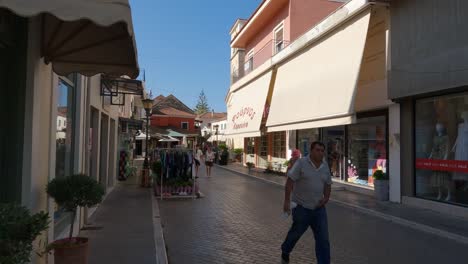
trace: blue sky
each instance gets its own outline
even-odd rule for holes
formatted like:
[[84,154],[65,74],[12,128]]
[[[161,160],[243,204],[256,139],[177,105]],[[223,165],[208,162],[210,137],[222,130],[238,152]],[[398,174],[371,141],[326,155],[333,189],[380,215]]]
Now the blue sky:
[[207,96],[209,105],[217,111],[226,111],[224,98],[229,87],[229,77],[230,41],[229,30],[237,18],[248,18],[261,1],[257,0],[131,0],[133,20],[137,42],[140,67],[146,71],[146,87],[151,89],[154,96],[161,94],[166,95],[173,94],[193,109],[196,104],[199,94],[202,88]]

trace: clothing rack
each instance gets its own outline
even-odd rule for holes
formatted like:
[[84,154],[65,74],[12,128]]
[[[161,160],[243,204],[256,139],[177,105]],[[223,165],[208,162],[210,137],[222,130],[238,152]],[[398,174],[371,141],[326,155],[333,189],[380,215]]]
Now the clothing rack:
[[[185,148],[158,148],[153,151],[153,156],[158,155],[156,160],[160,160],[163,163],[163,161],[161,158],[161,154],[164,153],[165,155],[170,154],[174,155],[175,154],[183,154],[183,155],[187,154],[190,156],[183,156],[187,159],[186,161],[190,167],[190,174],[191,174],[190,178],[192,183],[190,195],[173,195],[172,192],[170,197],[165,196],[164,188],[168,186],[164,186],[164,180],[165,176],[168,178],[167,176],[172,169],[176,169],[176,174],[179,173],[179,175],[185,171],[183,170],[188,168],[184,167],[181,172],[177,170],[180,168],[175,168],[174,164],[171,165],[174,167],[165,167],[167,164],[162,164],[161,169],[160,176],[160,200],[167,199],[175,199],[188,198],[193,199],[197,198],[197,190],[198,186],[196,177],[195,177],[193,172],[194,168],[193,155],[193,151]],[[166,156],[164,158],[164,163],[167,163],[165,159],[171,156]],[[182,158],[179,155],[178,158]],[[179,159],[178,162],[182,162]],[[174,158],[175,156],[171,157]],[[175,162],[175,160],[172,161]]]

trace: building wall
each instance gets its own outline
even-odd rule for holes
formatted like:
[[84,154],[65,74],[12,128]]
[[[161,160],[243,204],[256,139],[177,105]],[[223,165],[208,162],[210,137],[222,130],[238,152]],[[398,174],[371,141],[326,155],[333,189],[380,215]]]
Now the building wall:
[[157,116],[152,116],[150,122],[151,126],[162,127],[168,127],[182,128],[181,125],[182,122],[188,122],[189,128],[187,131],[192,132],[196,132],[197,130],[195,127],[195,122],[194,118],[175,117]]
[[326,0],[290,0],[290,40],[291,42],[295,40],[302,35],[312,27],[335,10],[343,4],[343,3]]
[[389,197],[390,201],[395,202],[401,202],[401,161],[400,157],[401,153],[400,134],[400,104],[394,104],[389,107],[389,127],[388,129],[389,133],[388,137],[389,153],[389,192],[390,190]]
[[389,80],[389,98],[400,98],[423,93],[434,92],[450,88],[460,87],[468,84],[468,36],[465,32],[468,25],[468,1],[449,1],[429,0],[423,1],[393,0],[390,6],[392,35],[391,39],[392,67]]
[[[28,49],[27,61],[28,66],[26,75],[25,116],[23,158],[23,175],[22,180],[21,203],[29,208],[34,213],[41,211],[50,211],[49,215],[53,220],[53,205],[51,200],[47,196],[45,188],[50,178],[53,178],[55,171],[55,149],[56,111],[53,99],[54,84],[58,84],[52,73],[51,65],[46,65],[40,57],[41,35],[39,19],[31,19],[29,22]],[[53,224],[51,224],[48,234],[38,238],[47,241],[53,238]],[[46,258],[41,258],[37,256],[33,256],[33,263],[45,263]]]
[[278,13],[273,16],[269,23],[262,27],[262,30],[256,34],[254,38],[247,43],[245,50],[245,58],[247,61],[247,56],[249,52],[253,49],[254,53],[253,69],[261,65],[273,56],[273,47],[272,42],[274,38],[273,32],[276,27],[282,22],[284,22],[284,40],[289,41],[290,39],[290,25],[289,10],[289,6],[287,3]]

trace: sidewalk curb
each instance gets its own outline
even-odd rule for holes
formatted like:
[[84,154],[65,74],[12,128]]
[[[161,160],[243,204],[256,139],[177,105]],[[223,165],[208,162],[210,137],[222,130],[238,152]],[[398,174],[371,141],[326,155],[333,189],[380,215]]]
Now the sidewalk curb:
[[[426,225],[415,222],[398,217],[376,211],[359,206],[349,203],[330,198],[330,202],[331,201],[339,205],[353,209],[356,211],[388,221],[410,228],[427,233],[439,236],[440,237],[452,240],[457,242],[468,245],[468,237],[463,236]],[[278,186],[282,186],[281,184],[255,176],[228,168],[216,165],[216,167],[223,169],[242,176],[254,178],[258,180],[266,182]]]
[[163,230],[161,220],[158,201],[156,199],[152,192],[150,192],[152,203],[153,228],[154,236],[155,248],[156,264],[166,264],[169,262],[168,261],[165,242]]

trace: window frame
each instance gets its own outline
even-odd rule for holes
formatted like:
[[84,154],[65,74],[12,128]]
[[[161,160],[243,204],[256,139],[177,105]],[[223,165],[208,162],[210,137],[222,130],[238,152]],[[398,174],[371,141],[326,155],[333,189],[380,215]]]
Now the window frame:
[[255,49],[251,49],[246,55],[246,59],[244,65],[244,72],[247,73],[252,71],[253,69],[254,50]]
[[[182,121],[181,124],[181,129],[189,130],[189,122],[185,121]],[[184,128],[184,124],[186,124],[186,128]]]
[[285,131],[281,131],[279,132],[273,132],[272,139],[272,157],[286,159],[286,133]]
[[[282,21],[274,28],[273,33],[273,53],[274,55],[279,53],[280,52],[284,49],[284,21]],[[277,37],[277,33],[279,33],[279,31],[282,31],[282,37],[281,44],[280,42],[281,47],[282,48],[278,49]]]

